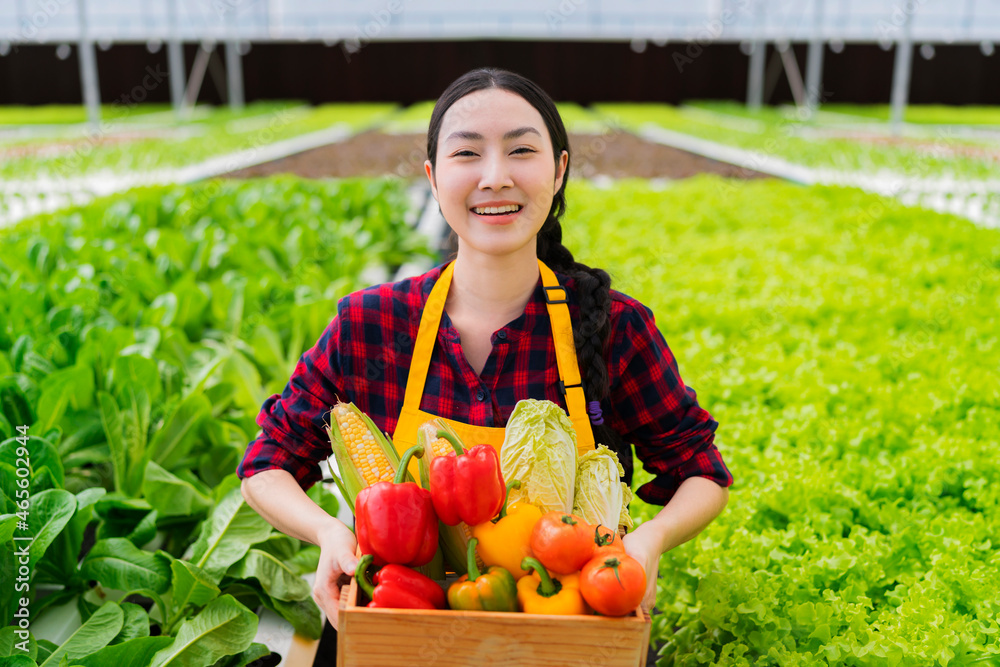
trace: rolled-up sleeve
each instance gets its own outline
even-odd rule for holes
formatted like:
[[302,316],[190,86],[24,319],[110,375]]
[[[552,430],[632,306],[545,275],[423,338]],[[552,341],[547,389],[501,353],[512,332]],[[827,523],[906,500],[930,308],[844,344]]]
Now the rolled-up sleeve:
[[281,395],[274,394],[265,400],[255,422],[263,429],[256,439],[249,444],[242,460],[236,469],[238,477],[243,479],[265,470],[282,469],[291,473],[303,489],[308,489],[323,477],[319,463],[331,455],[332,451],[326,430],[329,423],[329,412],[338,400],[347,400],[345,381],[347,370],[343,366],[344,357],[340,356],[340,316],[333,319],[314,346],[302,355]]
[[671,499],[682,482],[692,476],[707,477],[725,488],[732,484],[733,478],[714,442],[717,423],[708,412],[698,405],[695,391],[684,384],[675,359],[655,323],[652,311],[635,300],[627,312],[623,313],[615,332],[614,352],[611,361],[618,377],[612,377],[611,392],[612,415],[610,425],[628,442],[633,444],[645,470],[656,476],[636,490],[637,497],[651,504],[664,505]]

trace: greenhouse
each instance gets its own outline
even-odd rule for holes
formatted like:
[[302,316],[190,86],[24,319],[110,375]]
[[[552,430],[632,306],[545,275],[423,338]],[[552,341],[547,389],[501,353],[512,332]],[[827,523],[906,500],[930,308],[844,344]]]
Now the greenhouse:
[[1000,1],[777,0],[511,2],[487,12],[463,2],[269,0],[21,0],[0,5],[0,318],[0,666],[370,667],[380,665],[963,666],[1000,664],[1000,118]]

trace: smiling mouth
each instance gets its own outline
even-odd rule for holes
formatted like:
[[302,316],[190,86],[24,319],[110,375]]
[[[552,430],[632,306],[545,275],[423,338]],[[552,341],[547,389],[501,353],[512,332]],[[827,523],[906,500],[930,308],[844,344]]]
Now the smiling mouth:
[[505,205],[507,206],[495,207],[473,207],[471,210],[478,215],[500,217],[520,212],[524,207],[520,205]]

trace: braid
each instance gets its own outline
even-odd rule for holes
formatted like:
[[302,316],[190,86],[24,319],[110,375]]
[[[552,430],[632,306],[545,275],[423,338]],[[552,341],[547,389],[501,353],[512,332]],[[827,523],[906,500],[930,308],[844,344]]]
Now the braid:
[[[599,268],[591,267],[575,261],[571,252],[561,242],[562,229],[557,217],[551,214],[537,236],[537,256],[551,268],[574,279],[574,292],[580,311],[579,321],[573,323],[574,339],[586,400],[603,402],[610,392],[609,376],[606,357],[611,331],[610,311],[611,307],[610,287],[611,279],[607,272]],[[630,445],[606,423],[592,426],[596,442],[607,446],[617,453],[620,462],[625,470],[624,481],[630,485],[633,471],[633,460]]]

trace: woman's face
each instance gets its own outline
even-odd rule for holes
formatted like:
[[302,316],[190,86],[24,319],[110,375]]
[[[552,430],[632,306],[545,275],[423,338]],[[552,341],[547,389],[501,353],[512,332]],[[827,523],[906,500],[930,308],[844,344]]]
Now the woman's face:
[[[434,172],[428,159],[425,169],[445,219],[465,246],[489,255],[503,255],[516,252],[530,245],[534,253],[536,235],[548,216],[554,196],[561,186],[569,155],[562,150],[557,171],[550,137],[541,114],[519,95],[492,87],[472,93],[455,102],[445,113],[441,124]],[[499,212],[491,214],[488,208],[501,208]]]

